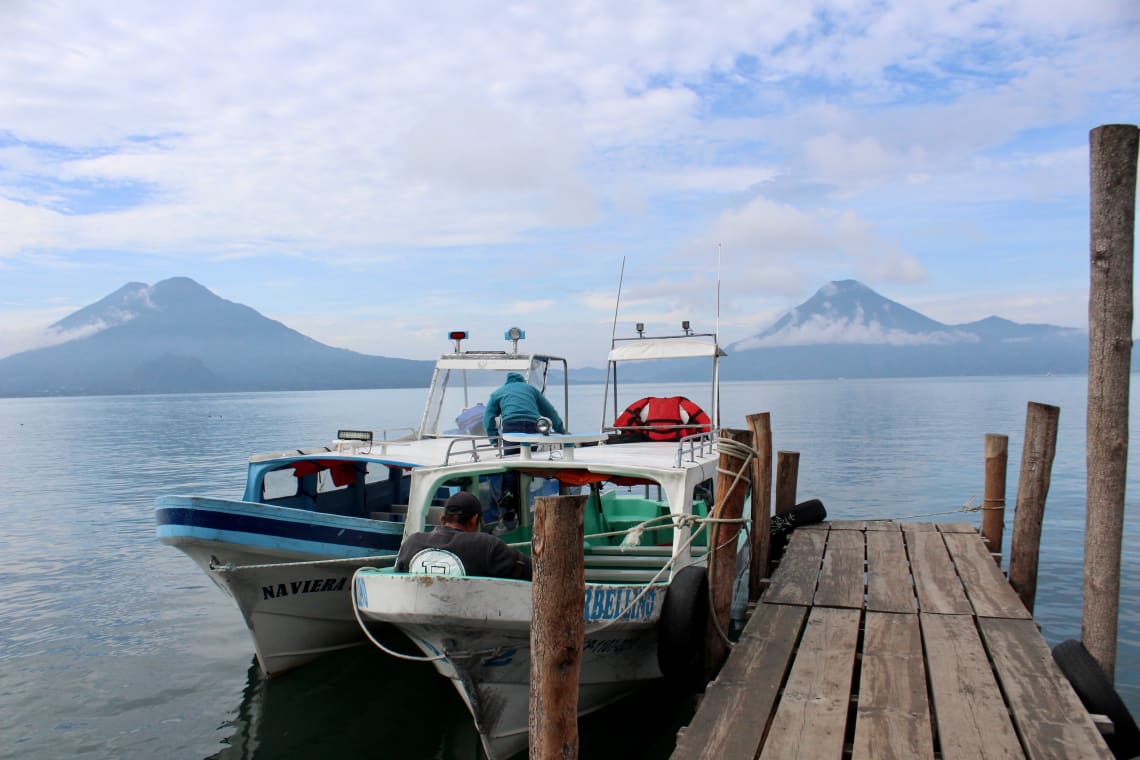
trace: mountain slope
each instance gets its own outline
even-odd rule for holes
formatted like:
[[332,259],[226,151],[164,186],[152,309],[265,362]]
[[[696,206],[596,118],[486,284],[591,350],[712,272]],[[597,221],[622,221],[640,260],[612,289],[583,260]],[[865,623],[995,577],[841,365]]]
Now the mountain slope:
[[69,395],[214,391],[243,391],[425,386],[430,378],[432,362],[370,356],[324,345],[246,307],[220,298],[189,278],[172,278],[150,286],[133,282],[53,325],[58,332],[79,336],[64,343],[0,359],[0,395]]

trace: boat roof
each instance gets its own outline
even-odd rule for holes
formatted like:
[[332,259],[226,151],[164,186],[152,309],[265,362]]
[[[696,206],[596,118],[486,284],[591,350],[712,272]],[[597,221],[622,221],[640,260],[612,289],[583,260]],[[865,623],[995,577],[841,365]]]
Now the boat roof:
[[461,461],[473,451],[477,443],[487,444],[486,437],[458,436],[387,441],[382,440],[369,442],[338,440],[327,446],[256,454],[249,457],[249,464],[283,463],[307,459],[373,462],[390,466],[415,467],[445,464],[448,460]]
[[469,369],[525,372],[530,369],[534,361],[549,362],[564,362],[563,358],[544,354],[514,353],[502,351],[466,351],[459,353],[443,354],[436,362],[437,369]]
[[715,335],[692,335],[657,338],[634,338],[615,341],[608,358],[610,362],[637,360],[711,357],[727,355],[717,344]]

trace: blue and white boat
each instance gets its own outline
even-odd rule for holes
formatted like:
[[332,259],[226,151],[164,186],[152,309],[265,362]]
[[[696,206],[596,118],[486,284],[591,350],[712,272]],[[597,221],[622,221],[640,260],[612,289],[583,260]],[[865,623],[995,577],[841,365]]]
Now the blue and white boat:
[[[450,332],[455,351],[443,354],[437,362],[419,428],[407,428],[399,438],[387,431],[343,430],[328,445],[255,455],[249,460],[245,490],[240,500],[200,496],[165,496],[157,499],[155,513],[158,539],[187,553],[238,606],[252,635],[258,662],[267,674],[274,675],[306,663],[323,654],[365,641],[352,610],[350,577],[359,566],[390,566],[402,540],[412,469],[468,461],[497,450],[482,430],[482,403],[471,403],[499,385],[507,372],[519,372],[544,393],[553,368],[561,371],[562,399],[551,399],[567,419],[569,400],[565,359],[517,350],[524,333],[513,327],[505,336],[513,342],[511,351],[463,351],[466,332]],[[487,492],[489,522],[496,518],[496,493]]]

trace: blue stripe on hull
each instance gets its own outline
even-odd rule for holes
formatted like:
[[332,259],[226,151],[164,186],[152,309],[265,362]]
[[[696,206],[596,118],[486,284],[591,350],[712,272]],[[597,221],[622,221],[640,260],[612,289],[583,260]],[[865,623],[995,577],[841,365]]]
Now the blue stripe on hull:
[[[381,554],[395,554],[398,550],[398,543],[390,547],[354,547],[341,544],[319,543],[256,534],[170,525],[158,527],[157,536],[160,541],[177,547],[180,539],[214,542],[224,544],[228,547],[253,552],[261,550],[292,555],[307,555],[317,558],[336,558],[369,557]],[[292,561],[284,558],[273,561]]]
[[[293,543],[323,546],[340,547],[337,554],[350,547],[362,549],[368,553],[397,552],[402,539],[402,532],[368,531],[344,527],[338,527],[264,517],[257,517],[211,510],[178,508],[160,509],[155,512],[158,537],[189,537],[225,541],[231,540],[219,536],[228,535],[236,539],[233,543],[248,543],[275,548],[286,548],[285,544]],[[402,525],[392,523],[392,529],[402,531]],[[260,537],[262,541],[250,542],[250,537]],[[309,551],[299,547],[298,551]],[[377,523],[378,529],[384,523]]]

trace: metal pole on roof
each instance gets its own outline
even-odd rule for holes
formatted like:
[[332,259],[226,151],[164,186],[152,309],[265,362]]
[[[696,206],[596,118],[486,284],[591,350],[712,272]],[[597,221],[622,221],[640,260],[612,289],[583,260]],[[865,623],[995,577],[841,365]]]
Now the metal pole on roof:
[[[617,294],[615,301],[615,310],[611,335],[611,351],[616,343],[616,326],[620,304],[620,299],[624,276],[625,257],[623,255],[619,278],[619,284]],[[606,406],[608,402],[609,381],[610,370],[607,365],[607,374],[603,397],[602,414],[599,430],[604,430],[606,414]],[[614,388],[614,400],[615,406],[614,415],[616,421],[617,411],[616,365],[613,370]]]

